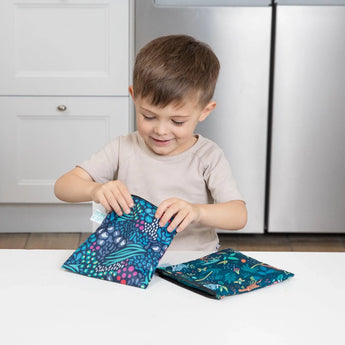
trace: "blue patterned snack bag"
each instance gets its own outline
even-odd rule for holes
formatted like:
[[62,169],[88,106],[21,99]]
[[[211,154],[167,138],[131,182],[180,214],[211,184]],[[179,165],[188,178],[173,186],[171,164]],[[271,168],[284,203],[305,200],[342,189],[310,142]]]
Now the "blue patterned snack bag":
[[161,277],[186,288],[212,298],[220,299],[229,295],[234,295],[255,290],[270,285],[281,282],[289,278],[294,276],[294,274],[271,266],[256,260],[232,249],[225,249],[192,261],[165,267],[160,267],[156,270]]
[[166,231],[169,224],[163,227],[158,226],[159,220],[154,217],[157,207],[145,200],[132,194],[134,205],[131,209],[130,214],[125,214],[118,216],[114,211],[108,214],[96,231],[73,253],[63,265],[63,268],[82,275],[142,288],[147,287],[154,273],[159,261],[169,246],[177,231],[170,232]]

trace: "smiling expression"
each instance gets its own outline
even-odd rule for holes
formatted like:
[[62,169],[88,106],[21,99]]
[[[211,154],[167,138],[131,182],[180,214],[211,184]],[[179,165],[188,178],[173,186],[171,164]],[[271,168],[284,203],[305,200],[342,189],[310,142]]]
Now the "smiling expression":
[[198,123],[206,119],[206,118],[216,105],[215,101],[208,103],[206,107],[202,109],[194,98],[190,99],[186,99],[182,106],[177,106],[173,104],[169,104],[163,108],[151,104],[144,99],[133,97],[133,91],[130,87],[130,92],[133,98],[136,109],[136,118],[138,131],[140,135],[149,149],[156,154],[164,156],[172,156],[183,152],[193,146],[197,140],[194,134],[194,131]]

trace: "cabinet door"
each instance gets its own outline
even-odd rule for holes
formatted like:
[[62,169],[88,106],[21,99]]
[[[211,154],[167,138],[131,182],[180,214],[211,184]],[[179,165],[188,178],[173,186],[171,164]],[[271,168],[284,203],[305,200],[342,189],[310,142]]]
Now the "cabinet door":
[[53,0],[38,1],[30,0],[17,1],[13,0],[1,0],[0,5],[0,94],[7,95],[127,95],[128,81],[128,50],[129,45],[128,28],[128,0],[123,0],[67,0],[63,1]]
[[77,163],[89,158],[91,154],[107,143],[113,138],[119,135],[128,133],[128,97],[95,97],[91,98],[61,97],[0,97],[0,159],[1,163],[0,192],[0,202],[11,203],[31,202],[40,203],[58,202],[53,193],[53,187],[56,179],[65,172],[74,168]]
[[278,6],[277,15],[277,36],[275,66],[273,124],[269,219],[269,232],[345,232],[345,164],[345,100],[344,96],[345,84],[345,43],[344,39],[345,27],[345,6]]

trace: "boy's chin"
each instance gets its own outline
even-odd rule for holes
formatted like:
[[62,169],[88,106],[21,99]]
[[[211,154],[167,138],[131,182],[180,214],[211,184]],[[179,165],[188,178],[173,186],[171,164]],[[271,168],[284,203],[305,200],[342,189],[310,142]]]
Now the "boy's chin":
[[158,155],[170,155],[176,149],[174,144],[174,140],[169,140],[163,141],[155,140],[154,138],[150,137],[146,142],[146,144],[150,150],[154,153]]
[[167,156],[174,155],[174,154],[173,150],[165,148],[157,147],[155,147],[149,146],[150,150],[154,153],[161,156]]
[[170,156],[175,155],[179,153],[177,148],[172,147],[172,145],[162,146],[164,147],[153,145],[148,145],[149,149],[154,153],[161,156]]

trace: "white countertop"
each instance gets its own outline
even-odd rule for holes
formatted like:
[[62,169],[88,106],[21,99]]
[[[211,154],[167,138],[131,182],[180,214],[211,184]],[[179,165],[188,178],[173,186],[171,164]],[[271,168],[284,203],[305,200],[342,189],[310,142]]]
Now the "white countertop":
[[[173,284],[155,275],[146,290],[86,277],[63,270],[61,266],[73,251],[57,250],[0,250],[0,341],[1,345],[48,344],[82,344],[138,344],[142,345],[169,344],[225,344],[252,345],[344,344],[345,306],[345,253],[243,252],[265,263],[296,273],[294,277],[278,284],[251,292],[218,300],[210,299]],[[208,253],[194,252],[171,252],[166,253],[160,264],[167,263],[174,264],[199,257]]]

